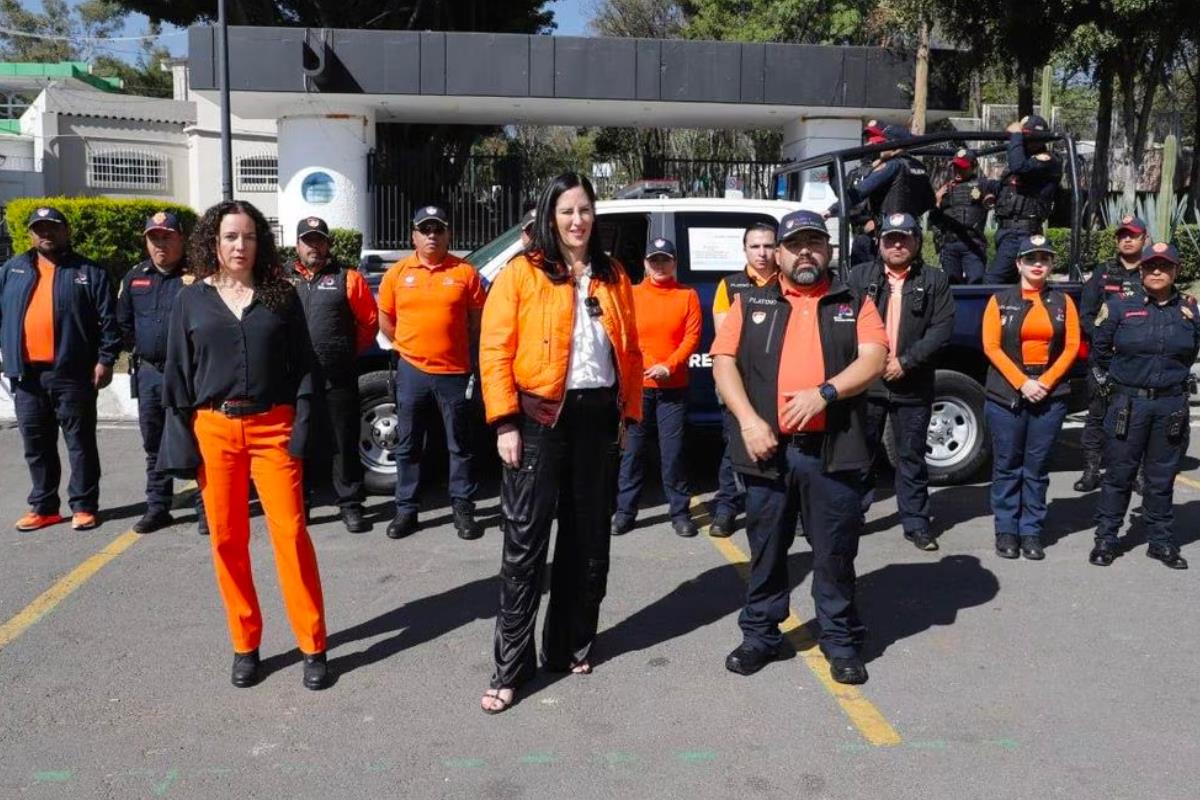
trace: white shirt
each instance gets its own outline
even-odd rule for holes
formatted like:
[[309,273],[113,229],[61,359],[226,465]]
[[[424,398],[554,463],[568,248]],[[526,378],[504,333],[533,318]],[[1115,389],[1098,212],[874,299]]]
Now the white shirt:
[[615,385],[616,379],[612,347],[599,317],[590,317],[586,304],[591,278],[590,266],[576,283],[574,321],[566,390],[608,387]]

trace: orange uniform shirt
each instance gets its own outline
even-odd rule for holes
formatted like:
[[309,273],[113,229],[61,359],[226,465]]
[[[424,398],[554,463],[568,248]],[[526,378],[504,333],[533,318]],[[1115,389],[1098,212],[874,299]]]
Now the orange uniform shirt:
[[991,362],[1009,383],[1017,390],[1028,378],[1026,368],[1030,366],[1047,367],[1036,379],[1051,391],[1066,374],[1077,357],[1081,338],[1078,313],[1072,299],[1066,295],[1064,348],[1055,363],[1048,366],[1050,347],[1053,334],[1049,314],[1038,291],[1022,290],[1022,298],[1034,302],[1022,324],[1021,335],[1022,365],[1015,364],[1001,347],[1002,333],[999,305],[995,296],[991,298],[985,310],[982,329],[984,351]]
[[394,264],[384,276],[379,293],[379,310],[395,320],[394,348],[405,359],[423,372],[438,374],[462,374],[471,371],[468,313],[481,311],[486,297],[478,272],[465,261],[449,254],[438,266],[426,267],[414,254]]
[[643,378],[643,388],[682,388],[688,385],[688,360],[699,345],[702,321],[698,292],[675,281],[658,285],[648,277],[632,289],[637,331],[645,370],[656,364],[666,365],[671,371],[667,379],[660,381]]
[[26,361],[30,363],[53,363],[55,359],[55,326],[53,292],[55,265],[39,254],[37,258],[38,279],[26,310],[24,321],[24,341]]
[[[818,414],[799,430],[785,426],[782,417],[787,401],[787,394],[818,386],[826,380],[817,309],[819,301],[830,287],[827,280],[815,286],[801,287],[782,282],[783,294],[791,307],[787,328],[784,334],[778,376],[778,400],[779,418],[776,423],[782,433],[819,432],[825,430],[825,413]],[[736,357],[743,323],[743,306],[739,295],[735,301],[712,346],[711,354]],[[869,299],[864,299],[858,315],[856,326],[859,345],[874,344],[887,348],[888,340],[882,320],[874,303]]]

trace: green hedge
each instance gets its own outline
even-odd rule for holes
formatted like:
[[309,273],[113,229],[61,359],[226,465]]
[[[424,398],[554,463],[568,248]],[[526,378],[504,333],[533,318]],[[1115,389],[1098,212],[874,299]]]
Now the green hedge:
[[[1182,226],[1177,230],[1174,242],[1180,253],[1181,269],[1178,278],[1180,284],[1186,286],[1200,279],[1200,226]],[[1081,265],[1085,272],[1091,271],[1098,264],[1116,256],[1115,228],[1082,231],[1081,250]],[[1057,253],[1064,257],[1069,253],[1069,242],[1070,230],[1066,228],[1049,228],[1046,233]],[[923,244],[923,255],[927,263],[938,263],[932,235],[926,235]],[[989,257],[994,251],[994,231],[988,233]]]
[[29,215],[39,207],[53,206],[65,215],[70,225],[73,246],[76,251],[100,264],[109,274],[115,287],[128,269],[146,258],[143,232],[146,218],[162,210],[178,214],[186,232],[191,232],[198,217],[190,207],[161,201],[113,199],[98,197],[49,197],[45,198],[22,198],[10,200],[5,207],[5,216],[15,252],[22,252],[30,246],[26,226]]
[[[363,238],[361,232],[350,229],[335,228],[330,230],[331,240],[331,251],[334,258],[338,263],[352,267],[357,267],[360,259]],[[280,247],[279,251],[281,260],[285,263],[296,260],[296,251],[294,247]]]

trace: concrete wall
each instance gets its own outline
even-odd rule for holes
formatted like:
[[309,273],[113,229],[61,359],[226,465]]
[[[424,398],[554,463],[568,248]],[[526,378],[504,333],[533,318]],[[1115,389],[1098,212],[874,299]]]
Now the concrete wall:
[[[200,213],[221,200],[221,166],[219,105],[193,92],[188,98],[196,104],[197,123],[186,130],[191,155],[189,164],[190,178],[190,190],[187,202]],[[274,119],[243,119],[235,116],[231,118],[232,148],[235,167],[235,198],[253,203],[269,218],[279,218],[278,190],[246,192],[238,191],[236,185],[236,164],[239,157],[276,154],[277,125]]]
[[[285,244],[294,244],[297,223],[307,216],[319,216],[332,228],[347,228],[367,232],[371,213],[367,189],[367,155],[374,143],[375,133],[374,115],[330,114],[287,116],[279,120],[279,216]],[[333,179],[333,197],[327,204],[306,201],[302,189],[305,179],[316,173],[323,173]]]
[[[53,148],[57,157],[56,181],[51,187],[55,193],[73,196],[98,196],[139,199],[152,198],[187,204],[189,196],[188,143],[181,124],[123,120],[59,115],[58,124],[59,134]],[[121,188],[92,187],[87,184],[88,153],[123,149],[152,153],[165,158],[167,166],[166,187],[141,190]]]

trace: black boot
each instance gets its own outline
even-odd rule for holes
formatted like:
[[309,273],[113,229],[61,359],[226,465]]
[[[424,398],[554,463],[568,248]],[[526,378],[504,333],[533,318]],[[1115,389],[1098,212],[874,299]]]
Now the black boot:
[[396,514],[393,520],[388,526],[386,530],[386,535],[392,539],[400,539],[408,536],[415,532],[419,527],[418,516],[416,512],[408,511],[401,511]]
[[206,512],[203,503],[197,502],[195,509],[197,516],[197,534],[204,536],[209,536],[209,527]]
[[314,654],[304,656],[303,677],[303,684],[305,688],[312,690],[319,690],[324,689],[331,685],[331,676],[329,671],[325,651]]
[[260,663],[258,649],[245,653],[239,653],[235,652],[231,676],[232,685],[239,688],[246,688],[254,686],[259,680],[259,671]]
[[469,501],[457,500],[452,502],[452,510],[453,522],[459,538],[466,540],[474,540],[480,538],[484,532],[474,518],[474,505]]
[[1178,547],[1173,544],[1150,544],[1146,552],[1147,556],[1159,561],[1169,568],[1177,570],[1184,570],[1188,569],[1188,563],[1185,558],[1181,555]]
[[342,508],[340,513],[343,523],[347,531],[351,533],[361,533],[369,531],[371,527],[370,523],[365,520],[363,507],[357,504],[348,506]]
[[153,532],[169,526],[173,524],[174,520],[170,512],[164,509],[157,509],[146,512],[133,526],[134,533],[145,534]]
[[1084,493],[1094,491],[1100,486],[1101,478],[1101,456],[1099,452],[1085,451],[1085,458],[1084,469],[1080,478],[1075,483],[1073,487],[1076,492]]

